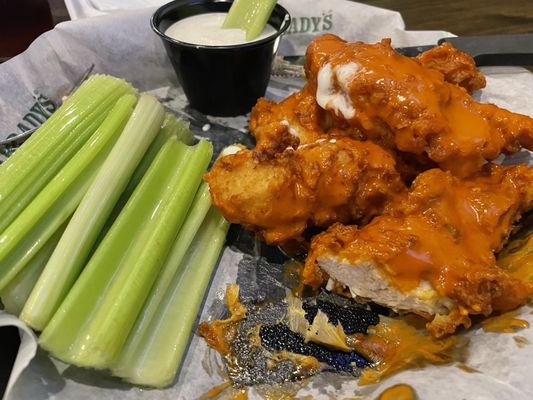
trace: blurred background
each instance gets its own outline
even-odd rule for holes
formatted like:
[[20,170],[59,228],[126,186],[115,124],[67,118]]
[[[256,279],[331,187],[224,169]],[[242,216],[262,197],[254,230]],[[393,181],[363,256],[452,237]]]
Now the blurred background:
[[[524,33],[533,32],[533,0],[527,0],[452,0],[437,2],[430,0],[364,0],[359,2],[375,6],[400,11],[409,30],[445,30],[460,35],[475,35],[509,33]],[[101,7],[124,9],[141,5],[162,4],[165,0],[57,0],[0,0],[0,63],[25,50],[36,37],[61,22],[71,19],[68,9],[76,17],[83,14],[85,10],[96,10]],[[92,11],[91,15],[99,12]]]

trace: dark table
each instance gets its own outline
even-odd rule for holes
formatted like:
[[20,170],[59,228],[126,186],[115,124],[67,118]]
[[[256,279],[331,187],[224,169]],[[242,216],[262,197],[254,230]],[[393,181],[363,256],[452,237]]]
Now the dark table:
[[[362,0],[361,3],[394,10],[401,12],[408,30],[445,30],[460,35],[492,34],[509,33],[522,33],[533,32],[533,2],[529,0],[471,0],[467,1],[461,0],[451,0],[439,2],[431,0]],[[54,21],[56,23],[69,19],[63,0],[49,0]]]
[[[444,30],[459,35],[471,35],[533,32],[533,0],[468,0],[449,0],[445,2],[437,2],[430,0],[367,0],[359,2],[401,12],[406,24],[406,28],[410,30]],[[18,345],[19,341],[16,330],[3,328],[0,332],[0,399],[4,390]],[[48,0],[54,24],[70,19],[63,0]]]

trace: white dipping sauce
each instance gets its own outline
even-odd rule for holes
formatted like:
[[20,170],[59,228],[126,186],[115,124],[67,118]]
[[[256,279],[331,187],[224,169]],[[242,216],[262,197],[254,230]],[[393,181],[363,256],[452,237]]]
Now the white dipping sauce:
[[223,29],[222,26],[227,13],[208,13],[193,16],[180,20],[171,25],[164,33],[171,38],[187,43],[200,45],[215,46],[234,45],[257,41],[267,37],[275,33],[276,29],[270,25],[266,25],[264,30],[258,37],[251,41],[246,40],[246,32],[241,29]]

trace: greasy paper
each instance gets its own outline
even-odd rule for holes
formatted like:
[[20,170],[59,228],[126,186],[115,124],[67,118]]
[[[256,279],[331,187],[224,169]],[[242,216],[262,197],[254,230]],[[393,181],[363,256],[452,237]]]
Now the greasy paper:
[[[159,38],[151,31],[149,23],[153,8],[63,23],[34,42],[28,51],[0,66],[0,140],[42,123],[52,110],[51,101],[57,105],[93,64],[95,73],[106,73],[125,78],[141,90],[150,91],[160,99],[169,110],[191,121],[191,127],[196,135],[210,138],[214,143],[216,151],[228,144],[236,142],[251,144],[247,131],[247,117],[217,118],[203,115],[189,107],[176,79]],[[420,399],[499,399],[525,400],[533,398],[533,380],[529,377],[533,364],[533,345],[519,347],[513,337],[521,335],[533,343],[533,330],[527,329],[514,334],[490,334],[475,328],[467,334],[471,337],[466,364],[480,372],[468,373],[454,366],[432,366],[417,370],[404,371],[376,385],[359,387],[355,379],[331,374],[322,374],[302,385],[297,397],[312,395],[314,399],[347,398],[374,398],[384,389],[397,383],[407,383],[414,387]],[[186,399],[195,399],[213,387],[226,381],[221,360],[197,335],[193,335],[183,364],[173,385],[165,390],[142,389],[122,382],[103,372],[86,370],[66,365],[50,358],[42,351],[35,352],[35,338],[23,324],[4,313],[0,313],[0,325],[17,325],[21,331],[23,341],[5,398],[10,400],[27,399]],[[350,40],[376,41],[384,37],[392,37],[394,46],[433,44],[441,37],[450,36],[445,32],[406,32],[399,13],[341,0],[280,1],[291,13],[294,25],[283,39],[279,50],[283,54],[304,54],[307,43],[315,34],[336,33]],[[533,116],[533,75],[522,68],[486,68],[487,88],[475,95],[483,102],[493,102],[515,111]],[[238,242],[224,250],[202,309],[200,320],[221,317],[225,285],[237,281],[244,250]],[[266,97],[279,100],[301,87],[303,81],[277,77],[272,79]],[[530,152],[521,152],[514,160],[531,163]],[[239,281],[245,285],[253,285],[253,273]],[[533,317],[525,307],[521,316],[533,324]],[[250,399],[260,397],[251,390]],[[256,265],[265,264],[259,257]]]

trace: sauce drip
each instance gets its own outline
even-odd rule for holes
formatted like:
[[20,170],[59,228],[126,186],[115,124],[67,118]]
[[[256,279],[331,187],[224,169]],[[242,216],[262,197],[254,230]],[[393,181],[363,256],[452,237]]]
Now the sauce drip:
[[296,261],[292,260],[284,263],[283,276],[283,281],[286,286],[290,288],[293,295],[299,298],[303,293],[305,289],[305,285],[300,278],[302,274],[303,267],[304,267],[303,263]]
[[221,384],[210,389],[205,393],[198,398],[198,400],[208,400],[215,399],[221,394],[231,387],[231,382],[225,382]]
[[498,316],[492,317],[487,319],[482,322],[482,326],[485,332],[502,333],[514,333],[518,330],[528,328],[530,324],[525,320],[516,318],[519,310],[514,310]]
[[416,393],[412,387],[408,385],[404,384],[397,384],[386,389],[379,395],[378,400],[416,400],[417,398]]
[[523,347],[531,343],[529,341],[526,337],[522,336],[518,336],[518,335],[513,337],[514,341],[516,342],[519,347]]
[[360,385],[376,383],[389,376],[401,370],[414,367],[419,367],[428,363],[439,364],[450,362],[451,358],[449,354],[455,345],[459,343],[459,337],[450,337],[443,339],[435,339],[424,332],[420,331],[403,321],[381,316],[379,325],[369,328],[368,335],[357,334],[349,336],[348,345],[374,362],[376,366],[364,370],[359,381]]
[[507,270],[515,277],[524,281],[533,281],[533,229],[527,232],[525,236],[512,241],[506,247],[498,256],[498,266]]
[[471,373],[480,373],[480,371],[467,365],[463,363],[459,363],[455,365],[457,366],[456,367],[466,372]]

